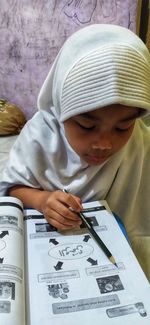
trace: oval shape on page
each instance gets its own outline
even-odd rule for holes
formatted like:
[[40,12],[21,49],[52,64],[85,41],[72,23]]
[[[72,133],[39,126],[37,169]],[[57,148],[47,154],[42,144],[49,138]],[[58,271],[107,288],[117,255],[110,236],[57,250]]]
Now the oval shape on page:
[[68,243],[59,245],[58,246],[53,248],[48,251],[48,255],[56,259],[67,260],[79,259],[85,257],[89,256],[92,252],[93,253],[94,248],[90,245],[85,243]]

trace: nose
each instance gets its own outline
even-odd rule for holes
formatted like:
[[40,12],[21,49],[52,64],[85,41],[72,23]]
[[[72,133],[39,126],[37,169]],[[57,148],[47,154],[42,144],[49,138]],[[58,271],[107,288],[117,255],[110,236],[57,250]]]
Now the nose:
[[106,150],[110,150],[112,149],[112,145],[111,136],[109,133],[104,133],[100,132],[100,134],[98,134],[95,140],[92,145],[92,149]]

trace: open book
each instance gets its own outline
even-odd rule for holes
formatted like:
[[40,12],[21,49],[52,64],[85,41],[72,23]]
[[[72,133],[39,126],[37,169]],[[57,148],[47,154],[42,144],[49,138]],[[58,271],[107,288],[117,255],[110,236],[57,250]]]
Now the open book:
[[105,201],[97,201],[84,204],[84,213],[91,223],[96,231],[115,258],[117,266],[113,265],[85,228],[77,229],[73,232],[60,233],[46,221],[40,213],[34,210],[23,211],[22,203],[17,199],[9,197],[0,197],[0,325],[7,325],[80,325],[84,323],[88,325],[110,324],[117,325],[131,325],[134,321],[136,325],[150,324],[150,286],[125,237]]

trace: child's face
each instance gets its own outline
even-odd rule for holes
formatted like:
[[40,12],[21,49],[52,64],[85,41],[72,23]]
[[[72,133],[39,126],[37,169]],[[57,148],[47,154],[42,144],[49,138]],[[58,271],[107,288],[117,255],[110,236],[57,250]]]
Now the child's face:
[[97,109],[88,113],[81,114],[71,118],[64,122],[65,133],[68,141],[71,146],[76,153],[85,161],[90,165],[100,165],[110,157],[118,151],[126,144],[130,137],[132,133],[134,126],[136,118],[139,116],[139,112],[138,108],[134,108],[121,105],[117,104],[118,105],[111,105],[103,108]]

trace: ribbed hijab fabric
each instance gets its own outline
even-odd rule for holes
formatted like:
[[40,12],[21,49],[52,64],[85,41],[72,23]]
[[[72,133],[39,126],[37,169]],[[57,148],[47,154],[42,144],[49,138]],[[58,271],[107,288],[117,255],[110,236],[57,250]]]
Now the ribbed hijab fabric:
[[66,42],[62,48],[43,86],[39,95],[38,102],[39,109],[49,110],[53,104],[60,120],[62,122],[71,117],[85,111],[89,111],[112,104],[118,103],[124,105],[142,108],[150,110],[150,60],[149,53],[146,47],[143,43],[134,33],[127,29],[119,26],[103,24],[95,24],[84,28],[73,34]]
[[73,34],[66,42],[60,51],[41,89],[38,100],[39,111],[35,115],[25,126],[19,136],[11,152],[8,163],[3,175],[3,180],[0,185],[0,195],[5,195],[11,186],[19,184],[39,189],[52,191],[65,188],[81,198],[83,202],[100,199],[106,199],[112,210],[121,217],[125,225],[134,250],[146,274],[150,278],[150,184],[150,131],[140,119],[136,121],[133,133],[126,145],[101,166],[90,166],[79,157],[69,144],[66,138],[63,125],[63,121],[80,113],[85,112],[111,104],[118,103],[135,107],[141,107],[150,113],[150,55],[145,45],[134,33],[122,27],[110,25],[90,25]]
[[117,46],[111,45],[107,45],[95,51],[94,51],[84,58],[82,59],[74,66],[66,77],[62,91],[61,106],[61,122],[68,118],[72,117],[74,113],[80,114],[83,110],[90,111],[94,108],[98,108],[117,103],[129,106],[149,108],[150,106],[150,97],[149,84],[150,74],[144,63],[143,65],[143,58],[135,51],[124,45]]

